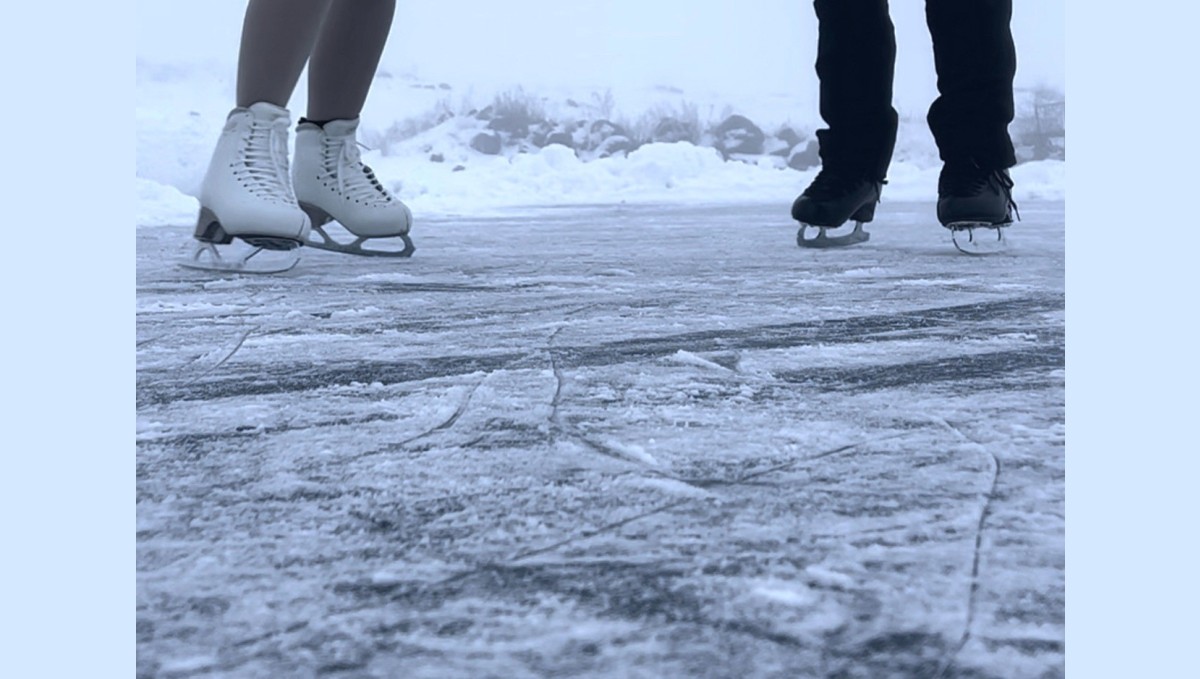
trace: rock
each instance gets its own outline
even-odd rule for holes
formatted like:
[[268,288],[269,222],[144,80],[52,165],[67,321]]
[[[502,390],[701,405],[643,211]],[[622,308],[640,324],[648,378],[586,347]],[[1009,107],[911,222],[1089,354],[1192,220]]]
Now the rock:
[[698,131],[693,126],[671,117],[661,119],[653,131],[651,137],[652,142],[671,143],[685,141],[695,142],[698,138]]
[[474,137],[470,142],[470,146],[478,152],[489,155],[498,155],[502,147],[502,140],[500,134],[481,132]]
[[774,136],[786,143],[789,149],[804,141],[804,137],[788,126],[784,126],[777,131]]
[[547,144],[546,140],[551,133],[555,128],[553,124],[547,121],[542,121],[530,128],[527,139],[534,147],[541,148]]
[[543,122],[536,119],[524,112],[515,111],[492,118],[488,125],[489,129],[507,133],[516,138],[523,138],[528,135],[531,127]]
[[596,147],[595,152],[598,159],[620,154],[625,155],[637,148],[637,144],[627,136],[619,135],[614,135],[607,138]]
[[435,153],[430,156],[430,162],[440,163],[444,162],[445,159],[443,154],[439,153]]
[[724,154],[738,154],[757,155],[762,153],[765,135],[761,129],[746,117],[739,115],[732,115],[720,124],[713,132],[715,139],[714,146]]
[[596,149],[609,138],[616,136],[625,137],[629,137],[628,132],[621,126],[608,120],[601,119],[593,122],[588,129],[586,140],[586,146],[590,149]]
[[548,146],[554,144],[559,144],[574,149],[575,147],[575,143],[572,135],[564,131],[557,131],[548,135],[545,140],[543,146]]
[[794,148],[788,157],[787,166],[796,170],[806,170],[811,168],[820,166],[821,162],[819,154],[819,148],[816,140],[811,140],[801,148],[800,144]]

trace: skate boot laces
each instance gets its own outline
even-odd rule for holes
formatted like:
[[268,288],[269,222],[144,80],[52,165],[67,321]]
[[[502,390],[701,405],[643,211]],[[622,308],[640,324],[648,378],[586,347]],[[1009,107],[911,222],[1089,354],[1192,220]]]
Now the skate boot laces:
[[289,171],[287,142],[288,124],[286,120],[271,122],[252,120],[249,134],[242,155],[243,168],[234,172],[243,178],[243,184],[252,194],[277,202],[292,204],[296,202]]
[[[822,168],[813,182],[802,193],[816,200],[825,200],[839,198],[851,192],[867,180],[863,176]],[[886,181],[877,183],[886,185]]]
[[815,199],[820,200],[839,197],[849,192],[853,184],[847,176],[827,169],[822,169],[804,193]]
[[339,140],[327,140],[326,155],[327,161],[331,155],[336,155],[336,168],[337,186],[339,193],[354,201],[370,204],[386,203],[395,200],[381,184],[370,167],[361,162],[360,144],[352,137]]
[[1005,170],[987,170],[971,164],[952,167],[948,166],[940,175],[938,190],[940,196],[970,197],[978,195],[987,188],[989,184],[993,184],[1005,198],[1008,206],[1020,220],[1018,207],[1013,198],[1011,191],[1014,186],[1014,182]]

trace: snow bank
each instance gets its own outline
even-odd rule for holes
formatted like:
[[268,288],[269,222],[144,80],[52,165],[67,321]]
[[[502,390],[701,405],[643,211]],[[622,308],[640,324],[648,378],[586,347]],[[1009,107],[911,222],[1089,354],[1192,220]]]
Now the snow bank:
[[[597,150],[577,150],[555,143],[540,149],[524,140],[507,139],[501,152],[492,156],[471,148],[472,139],[488,131],[488,121],[448,108],[453,88],[386,78],[378,81],[363,117],[360,139],[377,148],[362,155],[386,184],[419,215],[480,214],[551,205],[602,204],[790,203],[815,175],[816,169],[789,169],[786,157],[771,155],[723,157],[718,149],[688,142],[650,143],[603,158]],[[153,64],[138,62],[136,218],[139,225],[190,223],[196,216],[196,196],[212,149],[232,101],[232,82],[226,70],[210,64]],[[905,122],[883,199],[930,201],[936,194],[938,162],[931,138],[914,121]],[[1041,161],[1015,167],[1016,200],[1065,198],[1065,162]],[[786,124],[811,137],[813,125],[795,125],[791,120],[771,120],[765,112],[755,120],[770,131]],[[710,111],[731,109],[729,102],[701,101],[696,108]],[[575,93],[577,101],[600,100],[595,92]],[[531,95],[531,100],[553,110],[554,101]],[[779,111],[778,102],[771,100],[757,110]],[[755,102],[743,102],[738,110],[755,110]],[[554,93],[564,101],[572,101],[562,91]]]
[[199,207],[197,199],[183,193],[175,187],[139,177],[134,179],[137,201],[137,211],[135,217],[137,225],[163,225],[188,223],[195,220]]

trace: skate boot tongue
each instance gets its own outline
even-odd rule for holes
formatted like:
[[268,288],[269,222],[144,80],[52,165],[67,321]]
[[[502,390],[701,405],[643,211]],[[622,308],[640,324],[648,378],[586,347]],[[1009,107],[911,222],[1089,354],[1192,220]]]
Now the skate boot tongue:
[[288,110],[267,102],[257,102],[246,108],[257,118],[272,120],[277,119],[287,119],[290,115]]

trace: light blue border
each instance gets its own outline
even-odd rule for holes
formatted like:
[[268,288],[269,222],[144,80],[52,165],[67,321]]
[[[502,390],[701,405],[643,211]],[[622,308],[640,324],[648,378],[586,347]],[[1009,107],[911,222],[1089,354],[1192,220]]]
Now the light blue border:
[[1068,5],[1067,382],[1068,386],[1067,527],[1068,568],[1067,665],[1071,677],[1182,677],[1193,673],[1197,602],[1196,545],[1198,510],[1197,357],[1195,326],[1200,294],[1196,273],[1200,266],[1200,225],[1197,221],[1197,109],[1193,106],[1198,13],[1194,3],[1159,2],[1113,5],[1071,0]]
[[133,218],[133,3],[23,3],[7,10],[0,50],[5,96],[4,137],[4,262],[0,269],[3,298],[3,463],[0,480],[4,565],[0,627],[4,677],[134,677],[135,551],[133,412],[135,361],[133,313],[135,264]]

